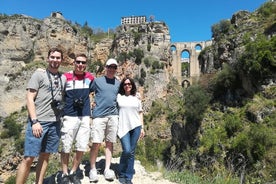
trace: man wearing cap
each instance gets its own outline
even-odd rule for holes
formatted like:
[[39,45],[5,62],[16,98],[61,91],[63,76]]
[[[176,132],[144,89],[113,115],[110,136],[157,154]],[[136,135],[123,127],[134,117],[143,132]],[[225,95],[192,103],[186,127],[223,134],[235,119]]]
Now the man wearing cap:
[[95,79],[92,84],[92,90],[95,94],[94,99],[95,104],[93,108],[92,115],[93,121],[91,131],[92,145],[90,149],[90,160],[91,168],[89,176],[91,182],[97,182],[98,178],[96,166],[96,159],[98,155],[98,152],[102,142],[105,141],[105,165],[104,176],[106,180],[111,181],[115,179],[115,175],[114,171],[110,169],[113,149],[113,143],[115,143],[117,138],[118,116],[118,111],[116,99],[118,92],[120,81],[115,78],[116,73],[118,64],[115,59],[112,58],[107,60],[105,68],[106,72],[105,76],[100,77]]

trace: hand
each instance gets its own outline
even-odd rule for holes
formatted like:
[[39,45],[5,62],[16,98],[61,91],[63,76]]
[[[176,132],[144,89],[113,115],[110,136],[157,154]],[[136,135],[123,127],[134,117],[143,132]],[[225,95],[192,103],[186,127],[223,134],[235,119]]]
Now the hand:
[[43,130],[41,124],[38,122],[32,125],[32,131],[34,136],[38,138],[41,137],[41,136],[43,132]]
[[145,132],[143,128],[141,130],[139,139],[143,139],[145,135]]

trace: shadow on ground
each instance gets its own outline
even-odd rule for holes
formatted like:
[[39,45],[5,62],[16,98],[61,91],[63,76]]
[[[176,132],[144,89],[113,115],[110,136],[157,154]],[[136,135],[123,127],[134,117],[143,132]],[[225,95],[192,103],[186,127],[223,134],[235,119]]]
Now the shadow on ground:
[[[85,177],[89,177],[90,166],[90,162],[87,160],[86,160],[82,162],[82,165],[84,165],[84,169],[77,168],[79,169],[76,171],[77,175],[81,180]],[[56,184],[60,183],[61,175],[62,175],[62,171],[59,171],[44,179],[43,184]],[[96,162],[96,166],[98,173],[98,174],[102,175],[104,173],[105,163],[105,159],[102,159]],[[110,169],[112,169],[115,173],[117,179],[118,177],[118,163],[111,163],[111,165]]]

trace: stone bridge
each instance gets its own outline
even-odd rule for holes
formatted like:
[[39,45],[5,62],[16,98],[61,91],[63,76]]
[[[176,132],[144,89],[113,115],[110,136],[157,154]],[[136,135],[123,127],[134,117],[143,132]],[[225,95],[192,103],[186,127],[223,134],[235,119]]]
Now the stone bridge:
[[173,74],[180,84],[184,85],[188,85],[197,81],[199,77],[201,72],[198,57],[201,51],[202,50],[206,47],[211,45],[213,41],[200,41],[196,42],[176,42],[171,44]]

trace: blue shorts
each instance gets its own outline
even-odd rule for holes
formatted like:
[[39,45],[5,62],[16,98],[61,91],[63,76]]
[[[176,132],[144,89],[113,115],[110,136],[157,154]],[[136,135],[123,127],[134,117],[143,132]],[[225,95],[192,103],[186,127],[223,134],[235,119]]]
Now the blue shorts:
[[43,130],[42,136],[38,138],[34,136],[32,132],[31,122],[29,119],[28,122],[26,132],[24,148],[24,156],[38,157],[41,152],[48,153],[55,153],[58,151],[60,136],[60,130],[61,126],[60,122],[39,122],[42,126]]

